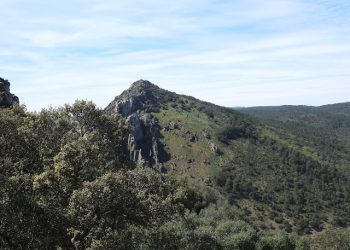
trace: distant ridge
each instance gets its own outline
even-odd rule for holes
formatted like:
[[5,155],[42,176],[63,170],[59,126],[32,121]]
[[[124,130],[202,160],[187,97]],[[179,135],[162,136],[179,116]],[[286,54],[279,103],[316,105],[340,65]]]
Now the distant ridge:
[[318,106],[291,106],[293,105],[260,107],[241,108],[235,109],[239,111],[261,120],[269,124],[286,133],[290,133],[297,137],[303,144],[317,148],[318,153],[330,161],[336,163],[339,167],[350,173],[350,102],[345,102]]

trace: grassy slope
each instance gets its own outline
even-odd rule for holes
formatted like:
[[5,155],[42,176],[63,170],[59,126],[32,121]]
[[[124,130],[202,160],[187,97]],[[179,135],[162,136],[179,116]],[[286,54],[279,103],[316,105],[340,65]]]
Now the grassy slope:
[[[346,202],[342,200],[330,201],[328,193],[337,192],[338,188],[332,187],[331,182],[339,180],[339,174],[320,155],[317,148],[287,131],[283,131],[275,126],[264,125],[237,112],[199,101],[190,97],[180,96],[171,101],[163,104],[159,112],[154,113],[163,129],[171,122],[175,122],[181,125],[181,129],[163,130],[161,141],[165,148],[171,155],[171,160],[163,164],[169,169],[174,168],[195,178],[203,180],[209,185],[218,187],[231,203],[245,210],[255,224],[266,229],[286,229],[301,230],[306,228],[313,230],[325,227],[335,219],[337,215],[344,216],[349,206],[334,209],[331,204]],[[219,134],[229,123],[234,127],[244,127],[246,134],[225,140],[219,140]],[[222,153],[218,156],[211,152],[208,145],[208,139],[202,135],[203,130],[211,136],[210,141],[216,144]],[[198,141],[192,142],[186,137],[186,131],[198,135]],[[322,173],[332,177],[325,182],[321,179]],[[341,182],[341,190],[346,189]],[[321,185],[327,187],[320,190]]]

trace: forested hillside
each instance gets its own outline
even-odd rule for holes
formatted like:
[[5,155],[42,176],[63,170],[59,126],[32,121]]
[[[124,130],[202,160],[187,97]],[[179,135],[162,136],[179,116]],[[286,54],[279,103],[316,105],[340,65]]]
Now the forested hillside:
[[310,146],[300,147],[298,140],[294,140],[291,133],[286,138],[273,128],[238,112],[164,90],[146,81],[139,81],[118,97],[103,111],[90,102],[83,101],[53,109],[45,109],[36,113],[26,111],[24,106],[15,105],[0,108],[0,249],[250,249],[331,249],[335,246],[345,250],[349,243],[349,222],[350,188],[348,178],[340,169],[317,156],[317,149]]
[[321,159],[317,148],[300,141],[287,131],[282,133],[274,128],[238,112],[198,100],[192,97],[180,95],[162,89],[147,81],[139,80],[119,96],[105,109],[108,114],[120,114],[126,118],[133,130],[129,136],[133,141],[129,148],[136,165],[150,166],[162,172],[173,171],[182,173],[196,181],[203,182],[218,189],[234,207],[244,212],[254,225],[264,230],[272,231],[280,229],[301,234],[311,234],[322,231],[330,226],[346,226],[349,222],[348,214],[349,208],[349,186],[348,179],[332,162]]
[[272,126],[282,135],[288,137],[290,132],[294,137],[293,139],[298,140],[300,144],[306,145],[317,149],[319,157],[326,161],[338,166],[349,173],[350,169],[350,103],[338,103],[340,104],[327,105],[318,107],[304,106],[291,106],[269,107],[255,107],[238,109],[239,111],[263,120]]
[[71,106],[66,106],[56,109],[44,110],[38,113],[27,113],[24,107],[17,106],[10,109],[0,109],[0,180],[1,201],[0,206],[0,249],[233,249],[265,249],[266,247],[283,246],[287,249],[293,249],[297,246],[302,249],[307,247],[307,242],[296,236],[283,234],[265,235],[246,222],[244,214],[227,203],[215,189],[204,185],[194,186],[176,174],[161,174],[151,169],[136,168],[126,158],[123,146],[127,130],[121,117],[105,115],[91,103],[80,101]]

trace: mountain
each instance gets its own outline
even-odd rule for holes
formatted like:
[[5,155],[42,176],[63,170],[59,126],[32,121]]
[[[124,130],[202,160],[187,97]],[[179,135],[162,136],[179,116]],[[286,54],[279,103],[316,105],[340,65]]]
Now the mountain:
[[[347,176],[331,161],[320,157],[317,147],[298,138],[289,130],[283,130],[245,114],[231,109],[222,107],[193,98],[164,90],[148,81],[139,80],[110,103],[105,110],[107,115],[117,114],[122,115],[132,129],[126,141],[130,159],[138,166],[152,168],[162,172],[175,172],[187,177],[197,183],[202,183],[216,190],[232,205],[244,211],[249,219],[258,227],[270,230],[282,229],[302,233],[310,233],[322,230],[329,225],[346,226],[349,222],[348,214],[350,207],[350,188]],[[313,137],[318,138],[317,133]]]
[[164,90],[147,81],[139,80],[120,95],[103,111],[90,101],[77,101],[71,105],[45,109],[38,112],[28,112],[23,104],[0,108],[0,249],[247,249],[287,249],[347,249],[349,245],[349,215],[350,191],[348,175],[335,164],[319,156],[320,151],[289,131],[261,120],[236,111]]
[[[130,88],[117,97],[109,104],[105,110],[107,114],[117,113],[124,116],[133,129],[128,141],[128,147],[131,152],[131,159],[138,163],[142,163],[143,166],[160,166],[167,170],[175,168],[179,168],[187,172],[203,172],[204,166],[209,165],[214,169],[223,164],[223,153],[218,146],[220,144],[227,145],[227,140],[223,134],[220,138],[221,142],[217,138],[216,134],[223,125],[230,125],[230,123],[237,125],[237,130],[228,136],[235,137],[247,137],[249,133],[253,133],[253,131],[249,131],[250,125],[248,117],[237,112],[208,103],[202,102],[192,97],[181,95],[162,89],[148,81],[141,80],[132,84]],[[207,172],[202,174],[207,177]]]
[[294,139],[299,141],[299,143],[317,149],[318,157],[333,164],[346,171],[350,171],[350,103],[340,103],[338,104],[326,105],[318,107],[308,106],[253,107],[251,108],[237,108],[236,110],[257,118],[263,121],[278,130],[280,134],[286,137],[292,134]]
[[0,77],[0,107],[8,107],[13,105],[17,103],[18,105],[19,101],[18,97],[10,93],[10,82]]
[[[125,119],[118,115],[107,115],[92,102],[84,101],[77,101],[73,104],[55,108],[44,109],[39,112],[27,112],[24,106],[16,105],[12,107],[0,109],[0,219],[0,249],[176,249],[284,249],[288,250],[301,249],[309,250],[309,239],[284,232],[270,232],[266,230],[259,230],[245,213],[249,212],[228,203],[220,193],[218,187],[195,179],[190,179],[185,173],[172,171],[164,175],[150,168],[136,167],[127,158],[123,150],[124,140],[129,135],[129,130],[125,125]],[[346,245],[348,241],[346,232],[336,233],[337,244]],[[334,246],[333,241],[321,241],[311,243]]]

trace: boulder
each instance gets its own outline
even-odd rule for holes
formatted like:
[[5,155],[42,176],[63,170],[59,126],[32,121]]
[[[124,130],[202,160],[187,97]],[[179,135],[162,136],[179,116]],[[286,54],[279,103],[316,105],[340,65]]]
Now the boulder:
[[220,155],[221,152],[220,151],[218,148],[213,142],[209,141],[208,140],[208,144],[210,149],[216,156]]

